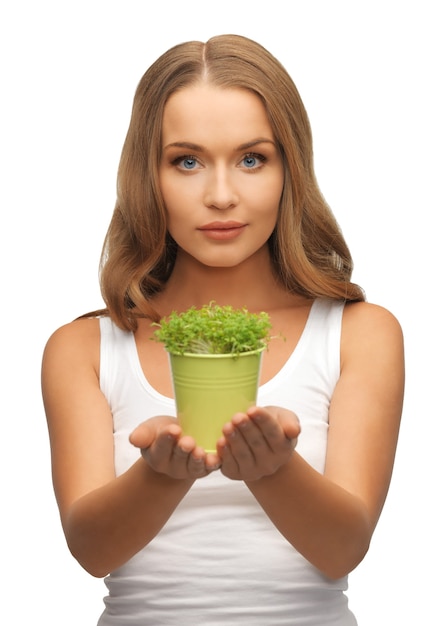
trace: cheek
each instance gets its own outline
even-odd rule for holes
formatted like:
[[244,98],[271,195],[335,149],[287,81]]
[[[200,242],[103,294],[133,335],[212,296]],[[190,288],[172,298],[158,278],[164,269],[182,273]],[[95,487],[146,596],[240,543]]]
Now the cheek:
[[283,168],[277,166],[270,170],[267,176],[266,176],[260,180],[257,189],[258,197],[261,197],[263,202],[267,202],[270,207],[279,205],[280,200],[283,192],[284,184],[284,172]]
[[178,215],[188,213],[190,208],[193,206],[197,196],[195,192],[195,185],[181,184],[178,182],[171,179],[166,179],[162,178],[160,182],[161,188],[161,192],[168,216],[173,215],[174,219]]
[[257,202],[259,207],[266,211],[269,216],[273,216],[276,220],[278,215],[283,189],[283,182],[281,178],[276,179],[269,182],[271,183],[263,185],[257,196]]
[[186,236],[191,237],[195,222],[194,212],[192,209],[192,202],[184,203],[184,201],[174,197],[166,203],[166,226],[169,233],[176,241],[180,238],[184,238]]

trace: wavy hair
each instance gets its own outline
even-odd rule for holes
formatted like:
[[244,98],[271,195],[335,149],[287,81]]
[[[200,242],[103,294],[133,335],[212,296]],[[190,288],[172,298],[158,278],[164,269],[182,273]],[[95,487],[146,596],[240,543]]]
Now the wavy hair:
[[351,255],[337,222],[319,189],[314,172],[311,128],[305,108],[295,85],[282,64],[260,44],[239,35],[220,35],[205,43],[194,41],[173,46],[152,64],[139,82],[134,98],[131,119],[120,159],[117,182],[117,201],[104,243],[100,265],[100,282],[103,299],[112,318],[122,329],[135,330],[138,316],[158,320],[158,315],[152,305],[152,296],[163,288],[173,268],[178,246],[168,233],[166,212],[159,186],[159,168],[162,146],[162,121],[165,104],[173,93],[202,80],[219,87],[247,89],[258,96],[264,105],[283,160],[284,168],[284,183],[277,223],[269,241],[272,263],[278,280],[286,289],[309,298],[326,297],[348,301],[364,300],[363,290],[351,281],[353,265]]

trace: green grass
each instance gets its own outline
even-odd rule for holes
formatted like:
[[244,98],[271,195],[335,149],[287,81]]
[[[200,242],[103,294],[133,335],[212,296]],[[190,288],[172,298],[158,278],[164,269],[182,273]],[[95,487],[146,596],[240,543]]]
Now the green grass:
[[247,308],[235,309],[230,306],[220,306],[212,302],[199,309],[192,307],[186,311],[180,313],[173,311],[170,315],[154,325],[158,327],[154,334],[153,339],[163,343],[168,352],[178,354],[190,353],[209,354],[237,354],[267,347],[270,337],[271,322],[268,314],[264,312],[256,314],[248,312]]

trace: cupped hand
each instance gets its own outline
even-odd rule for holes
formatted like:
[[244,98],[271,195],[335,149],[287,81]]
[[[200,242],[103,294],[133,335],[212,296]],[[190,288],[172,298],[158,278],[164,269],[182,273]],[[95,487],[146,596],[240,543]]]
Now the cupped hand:
[[299,420],[293,412],[282,408],[270,406],[268,407],[252,407],[245,413],[238,413],[223,427],[223,436],[219,440],[217,446],[217,452],[222,461],[221,471],[227,477],[235,480],[254,481],[266,476],[273,474],[283,465],[287,463],[296,445],[300,430]]
[[221,464],[220,458],[214,453],[206,453],[202,448],[197,446],[195,440],[189,436],[183,436],[180,426],[173,417],[165,416],[156,416],[140,424],[130,435],[130,443],[141,450],[141,454],[153,470],[177,479],[189,479],[193,480],[202,477],[219,468]]

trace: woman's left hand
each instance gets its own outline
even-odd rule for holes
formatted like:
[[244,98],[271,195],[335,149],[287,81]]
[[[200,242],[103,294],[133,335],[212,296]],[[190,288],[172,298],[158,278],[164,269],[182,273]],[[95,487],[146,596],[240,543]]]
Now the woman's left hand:
[[238,413],[234,415],[231,421],[224,426],[223,433],[217,444],[217,452],[222,461],[221,470],[224,475],[233,480],[255,481],[265,476],[273,474],[288,461],[296,445],[298,436],[300,432],[300,425],[297,416],[291,411],[278,407],[250,407],[246,413]]

